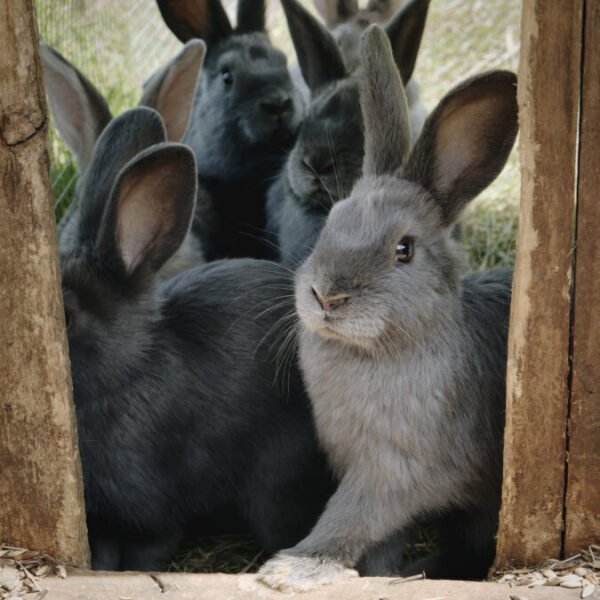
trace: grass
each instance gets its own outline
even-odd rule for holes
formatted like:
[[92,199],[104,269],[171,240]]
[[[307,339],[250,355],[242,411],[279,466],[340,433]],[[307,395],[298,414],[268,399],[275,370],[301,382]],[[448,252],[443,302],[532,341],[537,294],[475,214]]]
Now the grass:
[[[52,45],[85,73],[105,96],[114,115],[136,105],[141,83],[160,65],[174,55],[180,46],[161,21],[154,0],[134,0],[123,9],[124,4],[113,0],[36,0],[41,38]],[[433,0],[415,75],[421,87],[422,97],[427,107],[432,108],[455,83],[477,72],[494,68],[517,69],[520,3],[516,0]],[[470,265],[474,270],[513,264],[518,220],[519,174],[517,152],[513,151],[506,167],[497,180],[468,208],[463,221],[463,235]],[[241,535],[199,539],[175,558],[170,569],[176,571],[239,573],[255,571],[266,557],[250,538]],[[56,219],[60,219],[74,198],[77,176],[76,165],[68,149],[52,127],[49,139]],[[293,51],[280,5],[274,0],[270,0],[268,17],[269,29],[274,43],[292,56]],[[424,530],[407,552],[406,560],[412,561],[435,549],[435,538]],[[229,12],[233,14],[235,2],[227,1]],[[309,0],[303,0],[310,9]]]

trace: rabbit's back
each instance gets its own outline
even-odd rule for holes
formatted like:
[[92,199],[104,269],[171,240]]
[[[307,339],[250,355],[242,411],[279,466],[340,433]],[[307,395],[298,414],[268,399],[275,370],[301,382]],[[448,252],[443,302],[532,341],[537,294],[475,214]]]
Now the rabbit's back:
[[[294,361],[292,344],[283,354],[292,323],[291,284],[284,268],[260,260],[220,261],[190,271],[163,284],[160,290],[160,314],[141,343],[145,348],[136,361],[123,362],[124,373],[114,372],[120,367],[116,360],[101,390],[96,387],[89,402],[79,402],[78,411],[88,510],[93,517],[111,514],[124,530],[158,534],[183,528],[227,507],[227,519],[242,518],[265,547],[272,551],[302,536],[312,524],[329,492],[329,477],[317,445],[310,417],[310,408]],[[294,510],[291,519],[275,508],[263,518],[259,510],[274,498]],[[284,521],[279,528],[273,526],[274,518]]]

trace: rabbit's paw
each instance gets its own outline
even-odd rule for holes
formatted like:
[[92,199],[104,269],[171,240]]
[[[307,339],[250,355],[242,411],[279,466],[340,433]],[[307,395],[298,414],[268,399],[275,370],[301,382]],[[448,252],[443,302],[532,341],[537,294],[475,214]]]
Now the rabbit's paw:
[[302,592],[310,590],[322,585],[326,585],[338,580],[359,576],[356,570],[350,569],[339,563],[330,559],[306,556],[296,556],[284,553],[280,553],[265,563],[258,573],[258,579],[273,589],[289,592]]

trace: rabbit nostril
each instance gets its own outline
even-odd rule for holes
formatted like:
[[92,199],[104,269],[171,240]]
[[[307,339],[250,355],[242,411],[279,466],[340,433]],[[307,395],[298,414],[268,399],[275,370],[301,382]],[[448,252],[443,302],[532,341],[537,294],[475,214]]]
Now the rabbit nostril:
[[282,100],[274,100],[266,102],[261,103],[260,106],[262,111],[269,116],[277,118],[285,116],[292,111],[293,106],[291,98],[287,98]]
[[323,296],[318,292],[314,286],[312,288],[312,292],[317,301],[321,307],[325,312],[329,312],[349,302],[351,296],[347,294],[340,294],[329,296]]
[[313,295],[321,307],[322,308],[324,309],[324,306],[321,297],[319,293],[313,285],[311,289]]

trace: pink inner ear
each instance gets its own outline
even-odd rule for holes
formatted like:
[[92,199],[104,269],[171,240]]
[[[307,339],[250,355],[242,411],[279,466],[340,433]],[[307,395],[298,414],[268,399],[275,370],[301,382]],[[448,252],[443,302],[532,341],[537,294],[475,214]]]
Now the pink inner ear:
[[98,135],[95,119],[87,103],[87,94],[75,73],[63,65],[59,63],[48,65],[45,73],[49,99],[54,117],[61,134],[69,146],[73,149],[80,159],[87,161],[91,155]]
[[161,192],[166,192],[161,180],[162,168],[149,177],[139,176],[129,173],[126,181],[122,181],[119,198],[117,226],[117,245],[128,273],[132,273],[143,262],[146,257],[151,256],[156,245],[166,232],[173,228],[173,221],[175,217],[170,203],[161,202]]
[[472,169],[477,167],[486,157],[485,137],[489,134],[491,122],[499,112],[494,105],[500,100],[490,97],[485,97],[454,107],[450,106],[448,111],[442,114],[436,138],[436,188],[443,193],[449,192],[460,178]]
[[183,57],[184,64],[173,69],[166,78],[159,95],[157,109],[164,119],[167,130],[169,141],[179,141],[183,138],[188,125],[193,102],[199,63],[196,55],[192,57]]

